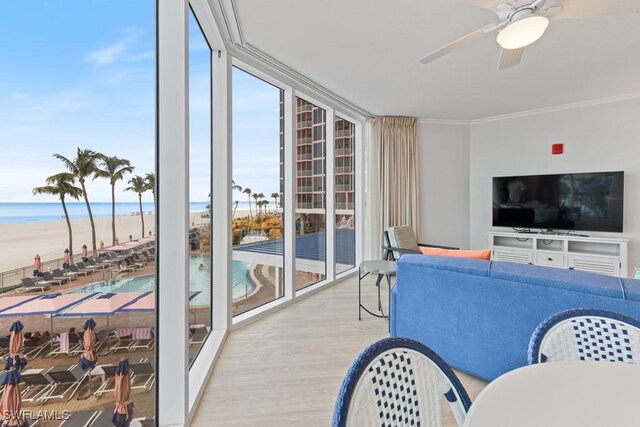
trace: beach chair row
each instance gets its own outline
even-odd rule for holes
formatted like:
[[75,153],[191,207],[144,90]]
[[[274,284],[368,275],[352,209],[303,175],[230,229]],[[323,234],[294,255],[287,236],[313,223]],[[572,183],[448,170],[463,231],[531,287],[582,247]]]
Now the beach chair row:
[[[141,350],[152,350],[155,345],[155,338],[152,328],[144,327],[139,327],[135,328],[117,329],[113,331],[101,330],[96,333],[96,344],[95,349],[98,353],[106,343],[108,352],[116,352],[122,350],[132,351]],[[71,343],[65,342],[65,333],[61,333],[56,346],[47,353],[45,357],[50,357],[54,358],[61,355],[74,356],[79,355],[84,351],[81,339],[76,343]],[[130,331],[127,335],[123,334],[119,332],[123,330]]]
[[[99,365],[91,371],[85,371],[77,364],[62,364],[51,367],[47,370],[33,368],[24,370],[20,375],[25,385],[21,392],[22,403],[43,404],[53,400],[66,402],[73,398],[81,385],[89,375],[93,377],[101,377],[102,382],[94,394],[98,398],[105,393],[115,391],[115,374],[117,365]],[[142,359],[146,361],[130,364],[131,390],[140,390],[149,391],[155,383],[155,371],[152,365],[147,359]]]

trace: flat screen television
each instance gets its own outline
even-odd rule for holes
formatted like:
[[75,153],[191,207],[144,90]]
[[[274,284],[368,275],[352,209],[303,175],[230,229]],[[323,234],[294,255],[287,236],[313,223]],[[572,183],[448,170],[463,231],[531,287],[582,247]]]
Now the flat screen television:
[[500,177],[493,177],[493,226],[533,229],[544,229],[619,232],[623,232],[623,215],[624,171],[606,172],[578,173]]

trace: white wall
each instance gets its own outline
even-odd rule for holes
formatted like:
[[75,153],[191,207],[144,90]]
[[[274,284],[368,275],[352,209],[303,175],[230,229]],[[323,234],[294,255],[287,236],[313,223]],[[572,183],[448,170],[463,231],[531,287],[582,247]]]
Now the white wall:
[[[547,112],[512,118],[476,123],[471,126],[470,151],[470,247],[475,248],[486,248],[488,244],[488,231],[491,227],[491,184],[493,176],[616,170],[625,171],[624,233],[612,235],[631,239],[629,246],[629,264],[631,277],[635,266],[640,267],[640,170],[640,98],[618,102]],[[565,153],[561,155],[551,155],[551,145],[558,142],[565,143]],[[589,232],[594,236],[601,234]]]
[[421,121],[418,125],[418,149],[421,203],[420,208],[420,231],[419,242],[464,248],[469,248],[469,156],[470,126],[466,124],[437,124]]

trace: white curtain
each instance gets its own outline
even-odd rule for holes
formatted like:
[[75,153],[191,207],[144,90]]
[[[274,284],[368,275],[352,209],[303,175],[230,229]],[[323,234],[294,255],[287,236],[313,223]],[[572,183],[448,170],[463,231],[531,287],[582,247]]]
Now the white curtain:
[[382,232],[390,226],[407,225],[412,226],[416,236],[419,236],[419,194],[418,161],[416,127],[416,119],[407,117],[380,117],[367,121],[364,134],[367,164],[366,177],[367,184],[365,226],[368,233],[365,241],[367,250],[365,254],[366,259],[380,259],[382,254]]

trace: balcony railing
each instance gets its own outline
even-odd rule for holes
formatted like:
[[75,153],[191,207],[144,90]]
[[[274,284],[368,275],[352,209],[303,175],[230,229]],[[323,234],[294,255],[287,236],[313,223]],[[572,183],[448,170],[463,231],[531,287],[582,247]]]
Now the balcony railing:
[[297,176],[312,176],[312,170],[308,169],[309,170],[298,169],[297,172]]
[[303,153],[301,154],[297,154],[297,160],[301,161],[304,160],[311,160],[312,158],[312,153]]
[[299,145],[306,144],[310,144],[313,142],[311,137],[300,137],[302,138],[297,138],[297,144]]
[[335,173],[352,173],[352,167],[350,166],[339,166],[335,167]]
[[348,137],[352,137],[353,135],[353,134],[352,130],[348,129],[342,129],[344,130],[339,130],[335,131],[335,138]]
[[297,208],[300,209],[312,209],[312,203],[308,202],[298,202],[297,204]]
[[304,120],[306,121],[301,121],[297,122],[297,129],[307,128],[311,128],[313,124],[312,120]]
[[297,106],[297,113],[310,112],[312,111],[313,107],[313,106],[309,104],[305,104],[303,105]]
[[344,192],[352,192],[353,190],[353,189],[351,185],[335,185],[335,191]]
[[338,148],[334,150],[336,156],[348,156],[353,154],[353,152],[351,148]]
[[298,186],[297,188],[297,192],[302,193],[309,193],[313,192],[313,190],[312,186]]

